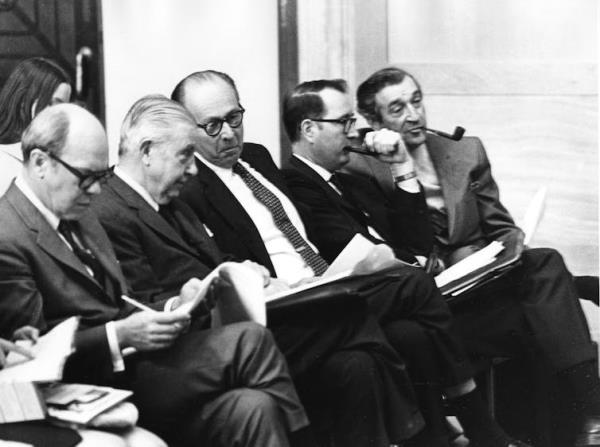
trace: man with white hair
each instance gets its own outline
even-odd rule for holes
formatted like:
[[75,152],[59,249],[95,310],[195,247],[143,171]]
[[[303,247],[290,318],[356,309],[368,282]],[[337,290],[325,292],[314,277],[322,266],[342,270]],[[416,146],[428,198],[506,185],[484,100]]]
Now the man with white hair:
[[[112,242],[124,272],[134,291],[148,302],[174,295],[184,282],[194,276],[202,278],[226,258],[207,234],[202,223],[188,206],[177,198],[181,186],[196,173],[194,154],[199,145],[200,133],[190,113],[178,103],[156,95],[143,97],[133,105],[123,121],[119,151],[119,167],[93,205]],[[388,344],[375,320],[365,316],[363,300],[353,298],[269,314],[269,326],[290,367],[291,374],[308,409],[317,432],[331,433],[337,445],[380,447],[398,442],[422,428],[422,421],[413,399],[412,390],[401,362]],[[257,264],[247,261],[255,268],[266,271]]]
[[[306,426],[307,420],[292,383],[284,360],[267,330],[255,324],[239,323],[218,329],[198,330],[190,326],[190,313],[175,308],[194,297],[199,280],[193,279],[175,292],[172,300],[156,300],[148,310],[139,311],[120,298],[128,289],[106,234],[89,208],[92,198],[101,191],[101,185],[112,175],[113,169],[108,166],[108,150],[105,132],[98,120],[82,108],[71,104],[51,106],[41,112],[24,132],[22,140],[24,168],[0,202],[0,326],[3,337],[22,325],[31,324],[44,331],[73,315],[80,315],[80,327],[75,340],[76,351],[68,360],[64,377],[71,381],[113,384],[131,389],[140,412],[141,423],[179,445],[209,444],[214,446],[249,445],[288,446],[286,431]],[[135,354],[124,358],[123,352],[128,348],[136,350]]]

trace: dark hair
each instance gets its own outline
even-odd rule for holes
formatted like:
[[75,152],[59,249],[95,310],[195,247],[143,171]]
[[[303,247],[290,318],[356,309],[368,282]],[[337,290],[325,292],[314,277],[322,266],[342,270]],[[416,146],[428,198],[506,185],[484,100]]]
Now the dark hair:
[[369,121],[380,121],[380,116],[375,105],[375,95],[386,86],[400,84],[407,76],[412,79],[420,90],[421,88],[417,80],[409,73],[402,69],[395,67],[388,67],[377,71],[370,76],[358,87],[356,95],[357,99],[357,107],[359,112]]
[[38,112],[49,105],[56,88],[62,83],[72,83],[66,71],[53,61],[40,57],[27,59],[19,63],[9,76],[0,93],[0,144],[8,144],[20,141],[23,130],[29,125],[33,118],[32,113],[34,103]]
[[319,93],[326,89],[333,89],[343,93],[347,93],[348,89],[346,81],[342,79],[335,79],[331,80],[317,80],[305,82],[298,85],[291,91],[286,94],[283,104],[283,119],[285,130],[292,143],[298,141],[300,137],[300,125],[304,119],[311,118],[322,118],[326,112],[324,103]]
[[23,162],[27,163],[33,149],[38,148],[54,155],[60,156],[65,146],[69,131],[70,123],[69,117],[67,113],[59,108],[60,106],[45,108],[36,116],[23,132],[21,144],[21,148],[23,155]]
[[220,79],[222,80],[232,87],[239,102],[239,94],[235,82],[228,74],[214,70],[205,70],[203,71],[195,72],[187,76],[178,83],[171,94],[171,99],[185,106],[186,87],[189,83],[194,81],[200,83]]

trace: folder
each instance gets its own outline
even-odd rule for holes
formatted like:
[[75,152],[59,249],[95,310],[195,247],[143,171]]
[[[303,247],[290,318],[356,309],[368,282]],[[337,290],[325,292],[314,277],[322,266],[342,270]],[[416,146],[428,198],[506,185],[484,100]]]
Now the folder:
[[[521,254],[520,249],[520,242],[516,237],[503,242],[495,241],[487,246],[451,267],[436,277],[436,282],[442,294],[446,297],[448,301],[454,301],[457,297],[505,274],[516,266],[519,262]],[[466,270],[454,278],[448,278],[448,272],[454,268],[461,269],[461,263],[467,264],[474,259],[476,259],[473,270],[468,271]],[[486,260],[486,256],[480,256],[487,251],[497,251],[494,255]],[[443,281],[438,280],[442,275],[446,275]]]

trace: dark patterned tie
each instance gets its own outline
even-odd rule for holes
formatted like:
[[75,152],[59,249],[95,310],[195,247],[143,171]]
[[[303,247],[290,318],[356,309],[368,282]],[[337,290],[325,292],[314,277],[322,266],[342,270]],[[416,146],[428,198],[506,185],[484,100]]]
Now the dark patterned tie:
[[62,220],[59,222],[58,229],[59,233],[66,239],[75,254],[85,266],[92,270],[93,276],[99,284],[104,286],[105,274],[104,269],[96,257],[86,248],[79,242],[75,240],[74,235],[76,228],[76,222]]
[[278,229],[283,233],[292,245],[297,253],[299,253],[308,266],[312,269],[316,276],[321,276],[326,270],[328,265],[324,259],[317,253],[313,250],[291,222],[280,201],[269,189],[262,184],[243,167],[240,163],[236,163],[233,167],[233,171],[241,177],[244,182],[250,189],[254,195],[261,203],[265,205],[270,212]]

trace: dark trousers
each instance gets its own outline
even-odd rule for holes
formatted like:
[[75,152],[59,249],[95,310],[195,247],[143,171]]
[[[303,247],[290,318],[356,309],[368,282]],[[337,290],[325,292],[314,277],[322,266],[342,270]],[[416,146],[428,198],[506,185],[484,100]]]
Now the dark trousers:
[[410,376],[414,384],[420,407],[426,422],[426,429],[414,440],[416,445],[447,446],[447,438],[442,397],[443,388],[463,383],[472,377],[472,369],[466,352],[458,335],[454,332],[450,310],[431,277],[420,269],[409,267],[405,267],[364,291],[371,312],[378,320],[389,342],[406,362]]
[[426,380],[444,386],[457,385],[471,378],[473,374],[468,356],[458,335],[455,331],[450,310],[431,277],[418,268],[404,267],[397,272],[382,280],[365,292],[370,311],[378,320],[389,342],[406,360],[412,370],[419,375],[419,380]]
[[596,353],[571,275],[567,269],[561,256],[555,249],[540,248],[525,250],[522,255],[521,264],[502,277],[473,291],[465,301],[453,308],[457,327],[466,343],[469,353],[484,357],[515,357],[521,355],[541,357],[555,373],[596,358]]
[[245,446],[267,446],[276,447],[288,445],[287,432],[297,430],[308,423],[304,410],[297,395],[284,358],[277,348],[270,332],[255,323],[237,323],[217,329],[193,330],[181,336],[170,349],[136,354],[127,361],[128,384],[134,392],[134,400],[140,411],[140,425],[145,426],[176,445]]
[[366,315],[366,307],[362,298],[353,296],[330,305],[310,305],[270,317],[269,326],[273,332],[278,345],[286,357],[301,397],[306,404],[312,422],[318,430],[322,428],[331,433],[336,445],[387,447],[412,436],[423,427],[423,421],[416,406],[413,390],[402,362],[395,351],[388,345],[379,325],[373,318]]

